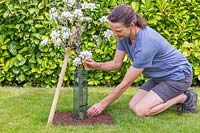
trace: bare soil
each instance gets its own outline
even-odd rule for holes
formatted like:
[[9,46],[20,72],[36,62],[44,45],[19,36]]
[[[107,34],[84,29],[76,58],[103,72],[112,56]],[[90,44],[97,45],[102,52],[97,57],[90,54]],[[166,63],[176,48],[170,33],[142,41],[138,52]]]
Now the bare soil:
[[78,120],[72,119],[72,113],[70,112],[56,112],[54,116],[53,123],[55,125],[71,126],[86,125],[99,125],[104,124],[109,125],[114,123],[113,120],[108,113],[104,111],[105,112],[103,112],[97,116],[88,118],[86,119]]

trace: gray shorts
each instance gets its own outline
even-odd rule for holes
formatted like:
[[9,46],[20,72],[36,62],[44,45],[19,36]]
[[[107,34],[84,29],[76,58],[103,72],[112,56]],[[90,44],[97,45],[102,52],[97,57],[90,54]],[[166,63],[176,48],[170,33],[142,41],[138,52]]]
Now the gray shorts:
[[153,91],[165,102],[179,95],[187,90],[191,86],[192,82],[192,74],[185,74],[185,78],[181,80],[176,81],[174,80],[156,81],[158,80],[152,79],[148,80],[147,82],[143,84],[140,88],[141,89],[148,91],[152,90]]

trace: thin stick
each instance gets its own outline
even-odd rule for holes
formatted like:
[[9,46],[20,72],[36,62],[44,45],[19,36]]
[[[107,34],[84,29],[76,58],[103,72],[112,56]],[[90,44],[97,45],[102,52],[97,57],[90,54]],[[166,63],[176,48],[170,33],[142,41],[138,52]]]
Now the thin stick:
[[61,88],[64,77],[66,71],[67,63],[69,58],[70,52],[71,49],[68,47],[67,46],[64,60],[62,67],[61,72],[59,76],[59,79],[55,93],[53,101],[50,112],[48,120],[47,126],[50,124],[52,124],[54,115],[56,108],[57,103]]

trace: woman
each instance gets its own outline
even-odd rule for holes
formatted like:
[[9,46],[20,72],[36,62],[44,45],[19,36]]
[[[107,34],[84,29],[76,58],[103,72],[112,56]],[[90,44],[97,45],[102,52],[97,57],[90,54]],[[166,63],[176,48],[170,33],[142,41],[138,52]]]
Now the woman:
[[129,104],[129,108],[139,116],[149,116],[158,114],[162,112],[173,105],[181,105],[181,112],[190,112],[197,113],[197,94],[195,90],[188,90],[192,82],[192,69],[190,64],[186,58],[178,51],[167,41],[158,33],[147,25],[145,21],[129,7],[125,5],[121,5],[112,10],[108,17],[110,29],[113,31],[113,35],[118,38],[117,48],[115,54],[114,58],[112,61],[101,63],[103,62],[96,62],[92,60],[85,60],[85,65],[87,68],[91,68],[99,70],[110,71],[119,69],[121,66],[126,53],[127,53],[133,62],[131,66],[127,71],[121,83],[106,97],[98,103],[91,106],[88,110],[88,117],[95,116],[99,114],[111,103],[115,100],[138,78],[141,73],[151,78],[150,80],[140,87],[136,94],[134,95]]

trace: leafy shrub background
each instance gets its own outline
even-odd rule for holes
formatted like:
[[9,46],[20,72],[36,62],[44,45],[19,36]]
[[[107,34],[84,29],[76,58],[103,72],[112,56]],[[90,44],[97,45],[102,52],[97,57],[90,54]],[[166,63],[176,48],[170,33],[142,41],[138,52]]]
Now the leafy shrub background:
[[[0,3],[0,78],[0,85],[12,85],[47,87],[56,86],[64,57],[64,48],[55,48],[52,44],[48,46],[43,46],[39,43],[44,39],[42,38],[49,36],[53,28],[50,22],[48,14],[50,8],[55,4],[60,4],[53,1],[55,0],[31,0],[33,1],[25,0],[2,0]],[[158,0],[160,1],[152,0],[135,0],[134,2],[131,0],[126,0],[125,2],[116,0],[100,0],[96,1],[88,0],[82,0],[89,2],[94,2],[99,5],[95,14],[90,14],[93,19],[92,24],[87,25],[88,29],[82,32],[85,34],[82,37],[82,50],[93,50],[93,59],[100,62],[111,60],[113,58],[116,46],[116,39],[105,40],[102,33],[108,28],[108,24],[103,24],[98,20],[103,16],[108,15],[109,13],[114,7],[123,3],[130,5],[137,12],[146,19],[149,25],[165,37],[171,44],[182,52],[186,56],[193,66],[194,74],[193,85],[196,85],[200,79],[200,6],[198,0]],[[119,71],[110,72],[94,71],[89,71],[89,85],[115,85],[121,81],[126,71],[130,66],[131,62],[128,57],[126,57],[122,67]],[[75,68],[72,64],[75,53],[72,51],[63,84],[66,86],[71,85],[73,81]],[[142,75],[136,80],[135,85],[141,85],[147,78]],[[98,39],[93,39],[92,35],[99,35]]]

